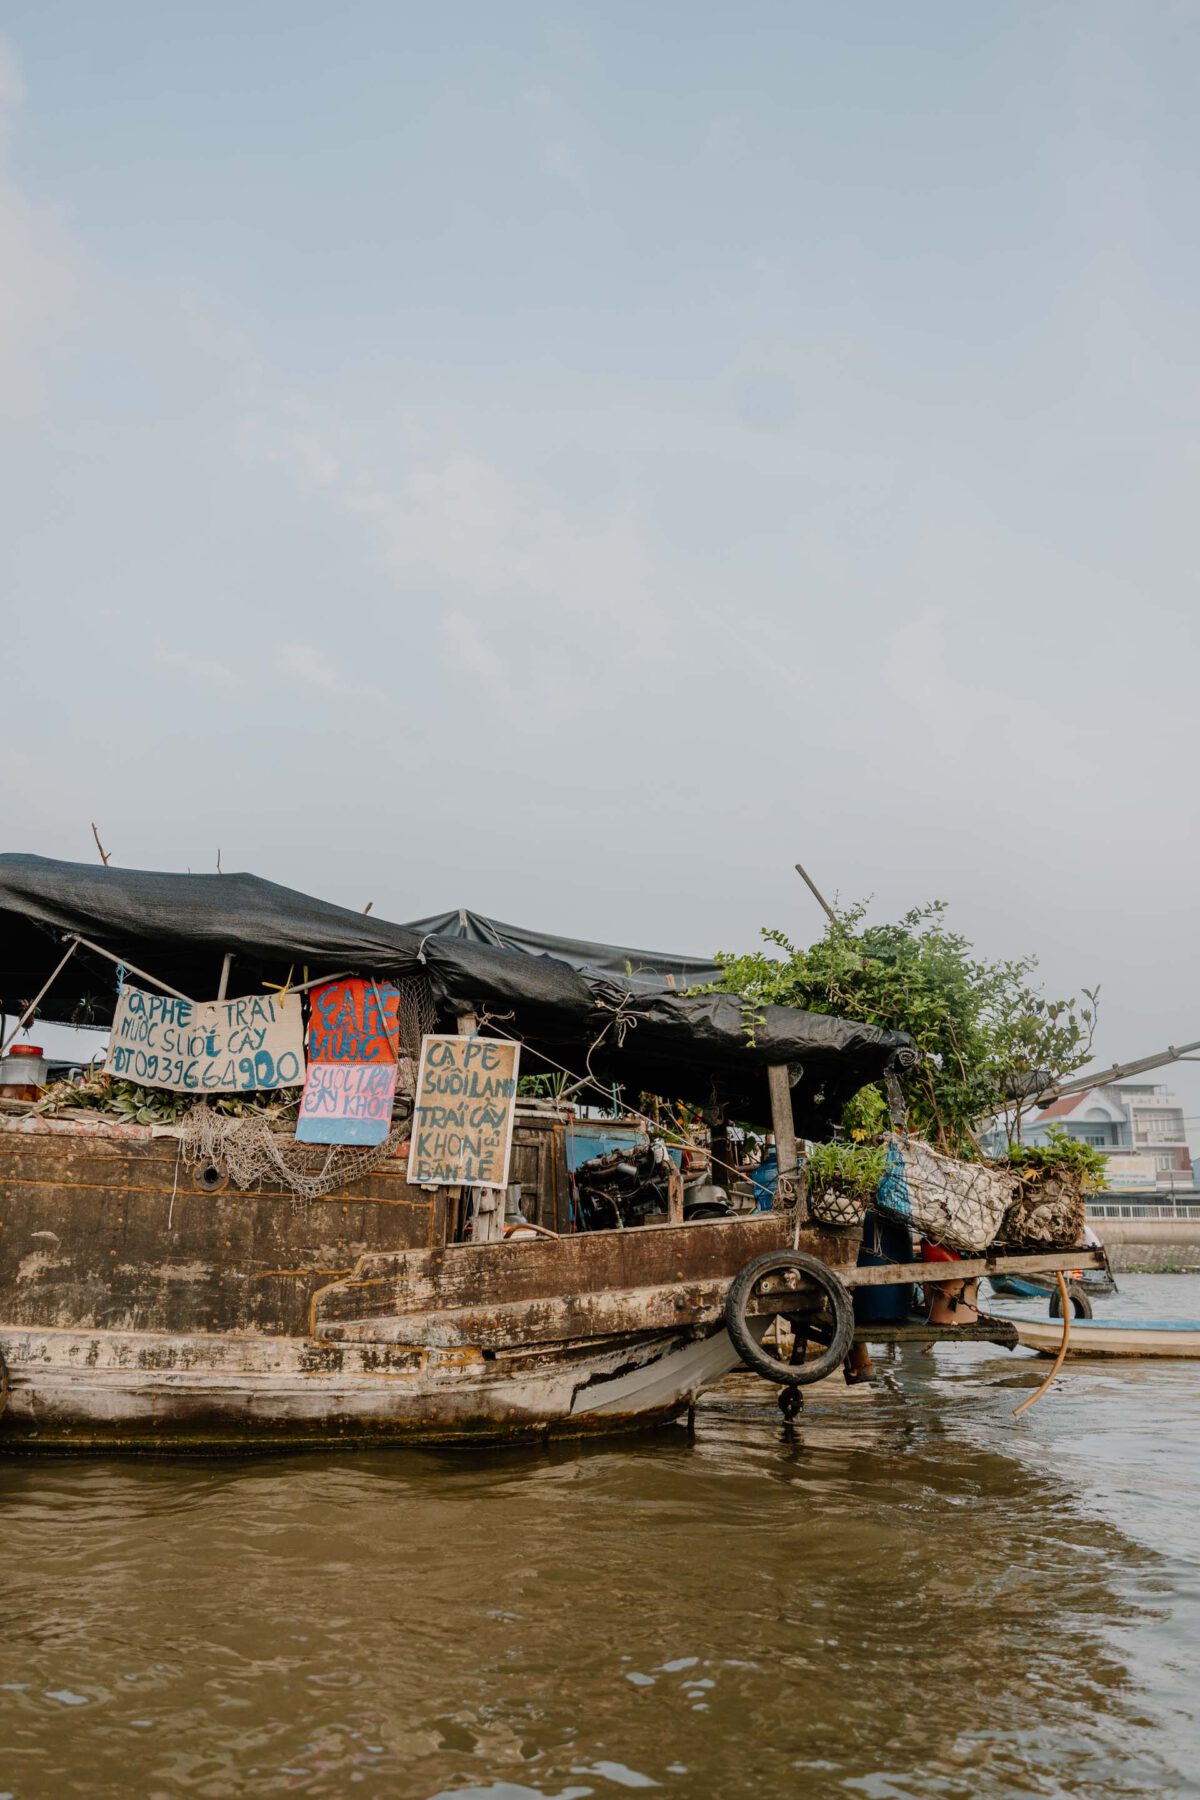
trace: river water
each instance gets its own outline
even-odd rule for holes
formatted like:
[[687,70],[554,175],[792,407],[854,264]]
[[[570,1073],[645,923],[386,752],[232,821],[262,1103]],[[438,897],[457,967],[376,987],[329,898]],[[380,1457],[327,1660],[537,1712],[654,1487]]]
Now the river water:
[[[770,1389],[736,1376],[701,1406],[694,1442],[682,1430],[595,1446],[182,1464],[109,1461],[0,1463],[0,1796],[375,1795],[417,1800],[573,1800],[652,1788],[680,1796],[1101,1797],[1200,1793],[1200,1364],[1078,1364],[1019,1422],[1010,1411],[1050,1367],[1023,1353],[968,1346],[901,1353],[878,1390],[822,1388],[785,1442]],[[1200,1317],[1200,1277],[1127,1277],[1103,1312]]]

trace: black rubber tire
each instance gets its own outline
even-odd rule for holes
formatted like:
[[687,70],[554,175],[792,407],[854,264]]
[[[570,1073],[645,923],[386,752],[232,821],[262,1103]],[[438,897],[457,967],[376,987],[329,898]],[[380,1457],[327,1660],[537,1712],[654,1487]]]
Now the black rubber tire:
[[[845,1361],[854,1337],[854,1316],[849,1292],[831,1269],[817,1258],[798,1251],[767,1252],[747,1264],[732,1281],[725,1303],[725,1324],[732,1342],[745,1363],[763,1378],[785,1387],[810,1385],[837,1371]],[[765,1273],[792,1269],[802,1272],[821,1288],[828,1300],[833,1317],[832,1339],[822,1355],[794,1365],[780,1362],[761,1346],[747,1326],[746,1307],[755,1284]]]
[[[1073,1317],[1088,1319],[1093,1318],[1093,1310],[1089,1297],[1081,1287],[1074,1283],[1068,1283],[1068,1296],[1071,1304]],[[1049,1299],[1049,1317],[1054,1318],[1062,1317],[1061,1298],[1057,1285]]]

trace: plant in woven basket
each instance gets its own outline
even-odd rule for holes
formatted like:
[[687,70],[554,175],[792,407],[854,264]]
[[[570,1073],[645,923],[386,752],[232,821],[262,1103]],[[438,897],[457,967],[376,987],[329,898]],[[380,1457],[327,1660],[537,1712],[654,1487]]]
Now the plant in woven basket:
[[886,1146],[844,1140],[812,1145],[805,1163],[809,1210],[814,1219],[827,1224],[850,1225],[860,1222],[866,1207],[873,1199],[883,1178],[886,1161]]
[[1038,1145],[1012,1145],[998,1166],[1012,1168],[1020,1177],[1019,1193],[1006,1213],[999,1236],[1005,1244],[1041,1247],[1070,1247],[1079,1241],[1085,1221],[1085,1197],[1103,1185],[1107,1159],[1095,1149],[1070,1137],[1060,1126],[1051,1127],[1046,1142]]

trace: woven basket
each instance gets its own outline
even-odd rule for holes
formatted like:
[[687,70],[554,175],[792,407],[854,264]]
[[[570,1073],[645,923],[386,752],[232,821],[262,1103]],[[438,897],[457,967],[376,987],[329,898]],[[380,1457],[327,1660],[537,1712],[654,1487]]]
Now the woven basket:
[[1083,1191],[1078,1183],[1060,1175],[1049,1175],[1039,1180],[1022,1179],[1017,1195],[1005,1215],[999,1236],[1002,1242],[1010,1248],[1057,1249],[1071,1248],[1081,1241],[1085,1223],[1085,1203]]
[[810,1193],[808,1200],[809,1215],[816,1223],[845,1229],[862,1224],[866,1208],[866,1201],[843,1192],[828,1188],[822,1191]]
[[1014,1174],[1002,1173],[983,1164],[969,1163],[939,1153],[921,1140],[895,1135],[889,1139],[886,1168],[875,1205],[907,1220],[921,1235],[936,1244],[962,1253],[977,1254],[988,1248],[996,1238],[1013,1201],[1018,1179]]

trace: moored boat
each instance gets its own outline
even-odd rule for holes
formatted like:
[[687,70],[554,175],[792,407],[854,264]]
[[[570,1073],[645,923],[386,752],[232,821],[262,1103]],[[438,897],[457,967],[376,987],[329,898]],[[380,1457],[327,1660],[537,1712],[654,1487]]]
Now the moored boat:
[[[1067,1348],[1067,1357],[1200,1359],[1200,1322],[1108,1319],[1072,1323]],[[1012,1318],[1020,1344],[1045,1356],[1056,1356],[1061,1346],[1063,1328],[1060,1321]]]
[[[1054,1300],[1058,1290],[1053,1277],[1039,1278],[1032,1276],[997,1276],[989,1281],[993,1292],[999,1295],[1015,1298]],[[1118,1291],[1116,1280],[1107,1268],[1075,1269],[1066,1272],[1070,1282],[1081,1289],[1089,1299],[1110,1297]]]
[[[524,935],[520,950],[357,914],[245,875],[184,877],[0,856],[0,994],[34,995],[21,1016],[112,1027],[106,1076],[91,1086],[96,1110],[81,1108],[84,1090],[0,1102],[0,1451],[233,1451],[388,1442],[492,1441],[622,1430],[676,1419],[741,1359],[780,1387],[791,1417],[799,1389],[844,1366],[855,1333],[850,1289],[896,1280],[891,1269],[857,1265],[862,1226],[819,1223],[808,1214],[796,1138],[831,1134],[849,1097],[913,1061],[907,1035],[773,1005],[756,1011],[752,1034],[736,995],[687,989],[707,973],[695,960]],[[710,1142],[698,1174],[706,1198],[688,1213],[685,1169],[662,1136],[631,1164],[634,1202],[614,1180],[585,1208],[573,1135],[577,1108],[554,1084],[563,1074],[576,1093],[666,1096],[704,1109]],[[779,1172],[773,1210],[739,1217],[716,1197],[732,1121],[760,1121],[775,1132]],[[906,1264],[903,1278],[925,1284],[1097,1262],[1093,1252]],[[799,1350],[783,1362],[760,1343],[772,1317],[786,1317]],[[516,1061],[551,1085],[522,1098]]]

